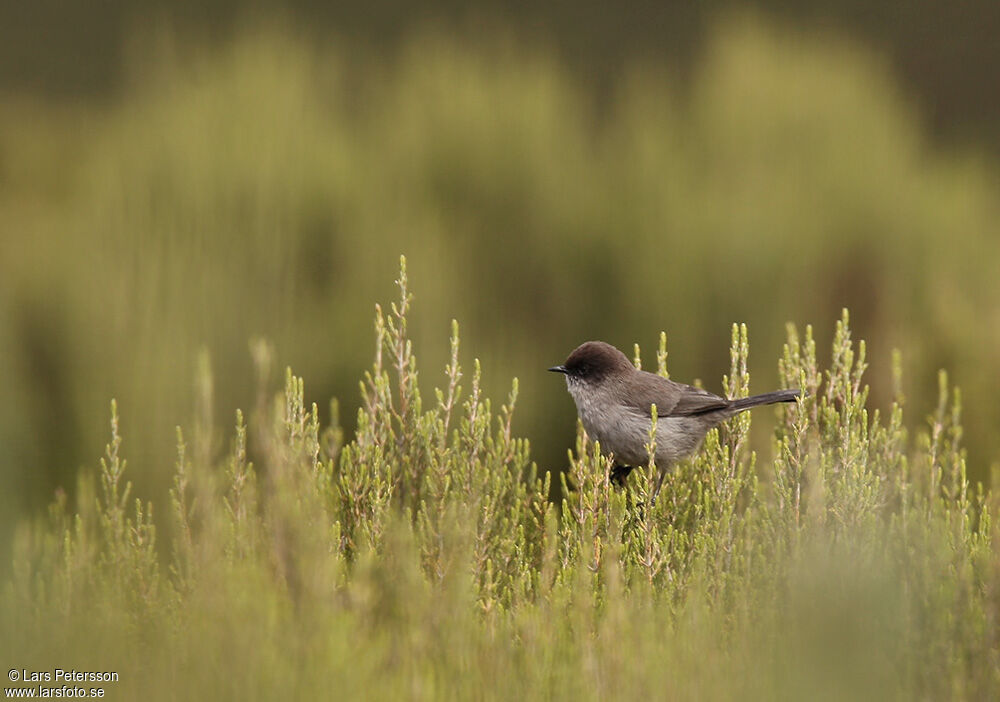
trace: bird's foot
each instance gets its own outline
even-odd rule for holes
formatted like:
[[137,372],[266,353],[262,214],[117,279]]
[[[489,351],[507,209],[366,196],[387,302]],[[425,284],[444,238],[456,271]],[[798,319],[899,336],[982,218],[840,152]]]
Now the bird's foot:
[[621,465],[614,465],[610,472],[610,482],[616,487],[623,488],[625,484],[625,481],[634,468],[633,466]]

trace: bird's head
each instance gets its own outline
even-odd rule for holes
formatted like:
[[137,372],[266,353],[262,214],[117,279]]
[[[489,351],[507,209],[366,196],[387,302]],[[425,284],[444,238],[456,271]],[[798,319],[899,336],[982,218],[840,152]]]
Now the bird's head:
[[634,367],[625,354],[613,346],[602,341],[588,341],[577,347],[569,356],[564,364],[552,367],[547,370],[565,374],[570,382],[598,383],[611,375],[633,371]]

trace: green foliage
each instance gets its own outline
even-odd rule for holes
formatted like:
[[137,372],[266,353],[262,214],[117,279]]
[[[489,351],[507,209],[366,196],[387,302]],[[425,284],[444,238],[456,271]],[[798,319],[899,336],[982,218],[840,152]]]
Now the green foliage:
[[[846,311],[835,329],[831,367],[821,371],[812,330],[790,328],[779,371],[785,381],[806,391],[802,402],[780,407],[772,458],[760,459],[747,446],[750,412],[710,433],[700,454],[668,471],[655,504],[656,466],[634,473],[623,491],[611,487],[608,463],[579,427],[560,503],[549,502],[549,476],[539,477],[525,442],[511,432],[517,384],[497,411],[483,392],[478,361],[465,387],[455,322],[442,386],[424,403],[408,323],[411,302],[404,259],[397,302],[375,314],[375,363],[362,381],[357,430],[349,441],[338,427],[322,427],[316,405],[306,403],[303,380],[287,371],[282,394],[267,391],[271,351],[264,343],[253,347],[261,388],[249,421],[238,411],[230,450],[222,457],[198,445],[213,433],[203,425],[190,449],[178,429],[170,544],[157,555],[152,505],[130,504],[117,407],[111,403],[111,439],[99,471],[100,495],[83,479],[75,509],[57,499],[47,519],[18,530],[14,576],[2,596],[3,658],[20,668],[117,670],[122,680],[105,686],[110,697],[154,699],[459,698],[595,699],[665,697],[687,699],[990,699],[1000,694],[997,630],[1000,592],[992,494],[967,480],[957,392],[940,376],[940,401],[926,431],[909,441],[898,401],[885,416],[867,409],[865,343],[853,343]],[[726,392],[735,398],[749,393],[747,326],[734,324]],[[207,404],[211,376],[205,363],[201,384]],[[657,366],[665,374],[666,347],[662,337]]]
[[[119,74],[129,77],[112,100],[81,106],[23,103],[0,95],[0,504],[0,523],[41,509],[105,443],[105,424],[93,408],[118,398],[136,495],[162,503],[172,483],[172,427],[189,420],[195,395],[204,436],[189,433],[192,451],[216,451],[232,407],[252,407],[247,339],[261,336],[274,341],[274,357],[309,379],[324,424],[329,423],[325,397],[341,396],[346,430],[354,430],[357,378],[368,363],[369,301],[385,298],[395,263],[385,252],[407,252],[411,272],[423,281],[411,332],[426,368],[447,364],[449,319],[463,319],[463,346],[491,369],[479,392],[504,398],[512,375],[523,381],[515,431],[532,439],[533,455],[545,469],[560,470],[574,428],[570,402],[543,373],[581,340],[599,337],[626,349],[654,328],[671,332],[670,363],[677,379],[715,379],[727,361],[725,335],[731,320],[749,322],[760,348],[779,349],[786,319],[816,319],[822,350],[842,307],[853,309],[853,327],[871,340],[873,406],[890,405],[890,348],[904,348],[908,377],[924,379],[945,366],[965,389],[967,441],[979,480],[1000,446],[1000,375],[994,372],[1000,335],[996,273],[1000,252],[1000,199],[995,164],[927,142],[917,115],[877,56],[828,32],[809,32],[744,15],[726,15],[711,26],[702,51],[682,79],[670,65],[636,62],[612,70],[619,78],[599,92],[576,78],[545,43],[516,38],[468,40],[430,31],[402,38],[398,52],[378,55],[334,35],[314,45],[298,27],[262,21],[210,46],[168,32],[132,38]],[[212,402],[192,387],[199,347],[214,358]],[[754,356],[749,363],[759,388],[778,384],[771,358]],[[935,389],[922,381],[911,388],[911,408],[932,407]],[[407,471],[423,470],[422,447],[407,442]],[[766,448],[766,432],[751,443]]]

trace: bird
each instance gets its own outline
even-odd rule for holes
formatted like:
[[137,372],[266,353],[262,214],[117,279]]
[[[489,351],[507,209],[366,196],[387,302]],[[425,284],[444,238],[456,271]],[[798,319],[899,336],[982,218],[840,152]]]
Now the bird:
[[564,374],[568,390],[574,401],[581,421],[589,437],[599,442],[601,453],[612,458],[611,481],[620,488],[635,467],[648,465],[649,455],[647,446],[652,422],[652,406],[656,405],[655,462],[659,472],[650,503],[654,505],[670,465],[696,452],[708,431],[737,414],[757,406],[797,401],[801,394],[798,389],[787,389],[731,400],[693,386],[676,382],[636,368],[623,352],[612,345],[601,341],[587,341],[576,348],[563,364],[550,367],[549,371]]

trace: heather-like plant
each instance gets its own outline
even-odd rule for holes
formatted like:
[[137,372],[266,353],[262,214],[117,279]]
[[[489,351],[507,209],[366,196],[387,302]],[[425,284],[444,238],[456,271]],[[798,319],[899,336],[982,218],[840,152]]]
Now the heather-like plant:
[[[337,403],[331,405],[332,426],[322,427],[317,405],[306,401],[304,381],[287,370],[281,394],[269,390],[273,352],[262,342],[252,346],[260,387],[255,408],[237,413],[229,450],[222,453],[212,421],[211,369],[203,362],[192,443],[178,428],[175,478],[168,512],[132,499],[116,405],[111,404],[111,438],[96,481],[82,476],[72,509],[62,493],[46,517],[18,530],[14,576],[3,593],[3,659],[18,669],[118,670],[122,680],[103,685],[109,698],[533,698],[679,697],[684,698],[991,698],[1000,693],[1000,582],[991,491],[968,483],[961,441],[960,397],[941,374],[938,406],[912,442],[904,422],[899,357],[894,358],[897,399],[885,412],[867,407],[865,345],[851,339],[847,312],[837,324],[829,369],[821,369],[812,330],[790,327],[779,367],[783,383],[804,390],[801,402],[779,408],[769,457],[749,450],[750,412],[709,433],[701,451],[669,472],[657,502],[650,500],[657,470],[652,464],[619,491],[608,480],[609,465],[581,428],[560,477],[561,501],[550,500],[552,470],[540,472],[511,428],[518,383],[497,410],[482,393],[480,363],[463,372],[456,322],[441,387],[425,402],[407,326],[411,296],[402,259],[397,302],[375,311],[375,361],[362,382],[356,431],[349,437],[337,424]],[[750,393],[748,330],[734,324],[725,393],[734,398]],[[656,366],[666,376],[666,339],[661,335]]]

